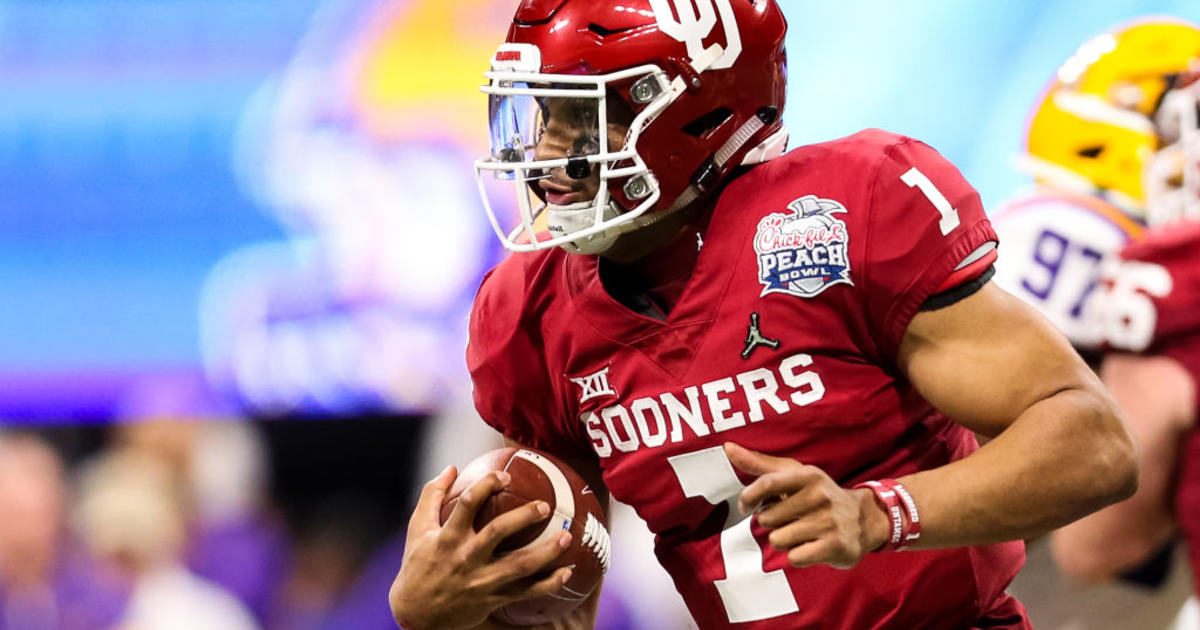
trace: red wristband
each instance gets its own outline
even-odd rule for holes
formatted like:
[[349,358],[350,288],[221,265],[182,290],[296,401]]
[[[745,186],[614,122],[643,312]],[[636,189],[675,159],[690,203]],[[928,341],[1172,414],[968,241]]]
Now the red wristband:
[[907,521],[901,545],[896,550],[904,550],[920,539],[921,525],[918,509],[915,502],[911,495],[904,486],[894,479],[885,479],[880,481],[882,485],[891,489],[899,498],[906,510]]
[[894,551],[899,550],[904,542],[904,525],[905,519],[901,505],[901,500],[892,488],[879,481],[867,481],[853,486],[854,489],[867,488],[873,492],[877,501],[884,506],[886,512],[891,522],[891,536],[883,545],[872,551]]

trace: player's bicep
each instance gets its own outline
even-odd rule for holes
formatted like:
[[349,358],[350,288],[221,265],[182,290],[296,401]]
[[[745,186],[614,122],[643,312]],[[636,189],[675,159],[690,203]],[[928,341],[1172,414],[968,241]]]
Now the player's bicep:
[[1001,432],[1029,407],[1058,393],[1073,389],[1100,389],[1098,380],[1061,334],[1035,310],[990,282],[973,294],[943,309],[920,311],[911,321],[902,339],[898,360],[899,365],[922,396],[950,418],[980,434],[994,436]]

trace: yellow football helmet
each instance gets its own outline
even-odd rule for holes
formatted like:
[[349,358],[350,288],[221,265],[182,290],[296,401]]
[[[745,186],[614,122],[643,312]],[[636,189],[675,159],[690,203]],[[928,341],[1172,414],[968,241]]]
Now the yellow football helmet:
[[1200,56],[1200,26],[1169,18],[1149,18],[1110,31],[1085,42],[1060,68],[1035,109],[1029,125],[1025,164],[1038,181],[1100,195],[1132,215],[1144,219],[1146,195],[1142,172],[1161,144],[1154,119],[1166,93],[1173,88],[1176,78],[1190,69]]

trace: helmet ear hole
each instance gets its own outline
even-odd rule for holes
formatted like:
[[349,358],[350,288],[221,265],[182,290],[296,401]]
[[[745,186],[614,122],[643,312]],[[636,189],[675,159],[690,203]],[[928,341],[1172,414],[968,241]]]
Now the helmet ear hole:
[[733,112],[729,107],[719,107],[697,118],[683,127],[684,133],[697,138],[706,138],[732,116]]
[[1094,145],[1096,146],[1085,147],[1078,150],[1077,154],[1081,157],[1092,159],[1098,158],[1103,153],[1104,149],[1104,145]]

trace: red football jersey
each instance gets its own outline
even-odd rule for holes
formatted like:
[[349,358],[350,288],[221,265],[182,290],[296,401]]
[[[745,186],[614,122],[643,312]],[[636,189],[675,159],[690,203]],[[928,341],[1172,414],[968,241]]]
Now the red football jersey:
[[796,570],[766,542],[767,530],[736,513],[736,497],[751,479],[733,469],[721,446],[726,441],[820,467],[843,486],[937,467],[965,456],[979,447],[972,433],[947,419],[923,400],[895,366],[894,357],[909,322],[931,294],[976,278],[990,266],[996,238],[975,192],[954,167],[921,142],[872,129],[838,141],[801,147],[730,182],[714,209],[689,283],[665,322],[633,312],[612,298],[599,280],[597,259],[556,250],[511,256],[488,275],[475,301],[468,354],[477,408],[485,420],[512,439],[562,455],[597,458],[613,497],[632,506],[656,534],[656,552],[701,629],[832,628],[966,628],[998,607],[1021,612],[1003,591],[1023,563],[1022,543],[929,551],[870,554],[852,571],[821,566]]
[[[1200,221],[1147,230],[1144,238],[1129,245],[1122,251],[1120,265],[1110,273],[1108,290],[1105,295],[1106,328],[1114,346],[1173,358],[1190,373],[1194,382],[1200,387]],[[1176,511],[1180,526],[1187,538],[1195,585],[1200,593],[1200,430],[1193,429],[1181,454],[1180,470],[1176,490]],[[1195,412],[1200,416],[1200,406]]]

